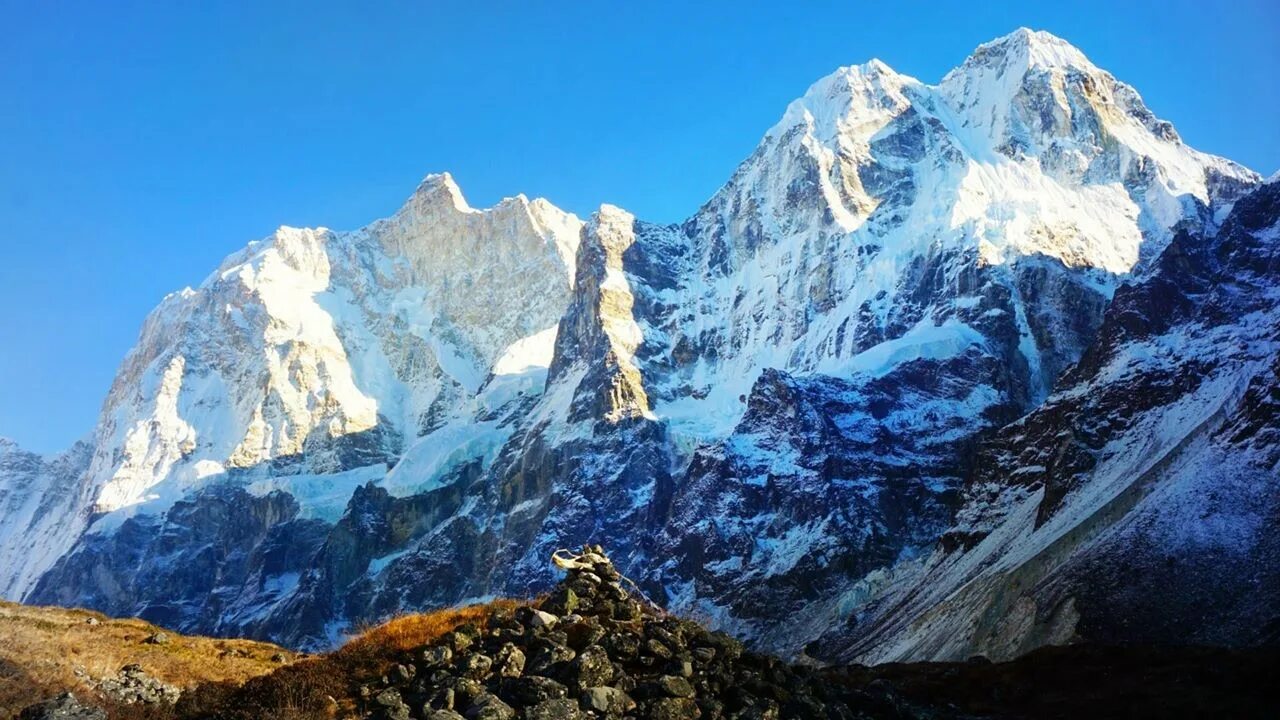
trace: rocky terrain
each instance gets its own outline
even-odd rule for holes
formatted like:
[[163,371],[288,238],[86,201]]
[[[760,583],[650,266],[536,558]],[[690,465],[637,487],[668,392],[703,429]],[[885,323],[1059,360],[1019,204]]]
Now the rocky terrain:
[[[186,690],[174,705],[169,697],[106,705],[64,694],[30,706],[20,716],[29,720],[133,718],[368,718],[372,720],[586,720],[590,718],[683,719],[759,718],[832,719],[1125,717],[1138,718],[1201,717],[1206,710],[1238,717],[1270,717],[1280,696],[1268,682],[1277,654],[1167,648],[1159,655],[1143,650],[1091,647],[1045,649],[1012,663],[995,663],[979,656],[964,662],[839,667],[793,664],[746,649],[738,639],[661,610],[642,596],[595,545],[575,553],[558,553],[555,561],[567,573],[545,598],[529,604],[501,603],[422,618],[406,617],[372,631],[332,654],[292,662],[271,673],[241,682],[206,683]],[[140,671],[131,665],[120,676],[137,677]]]
[[[101,718],[108,709],[121,717],[125,708],[168,708],[184,693],[202,682],[238,682],[271,672],[296,660],[296,654],[274,645],[244,640],[217,639],[177,635],[137,619],[112,619],[91,611],[17,605],[0,601],[0,720],[15,718],[24,707],[51,700],[70,711],[74,703],[87,705],[93,714],[84,716]],[[55,699],[70,691],[71,698]],[[77,717],[66,713],[52,717]]]
[[615,565],[658,604],[786,658],[849,661],[1008,659],[1049,643],[1275,644],[1280,602],[1277,537],[1277,182],[1188,146],[1130,87],[1051,34],[1021,30],[983,45],[934,85],[904,76],[879,61],[838,69],[794,100],[723,187],[683,223],[657,226],[608,204],[584,220],[522,195],[475,210],[449,175],[430,175],[394,216],[354,231],[284,228],[232,255],[200,285],[169,295],[146,321],[85,442],[51,459],[0,444],[0,589],[9,597],[139,617],[185,632],[270,639],[295,649],[330,650],[360,629],[406,612],[546,592],[557,580],[544,560],[555,550],[607,538]]

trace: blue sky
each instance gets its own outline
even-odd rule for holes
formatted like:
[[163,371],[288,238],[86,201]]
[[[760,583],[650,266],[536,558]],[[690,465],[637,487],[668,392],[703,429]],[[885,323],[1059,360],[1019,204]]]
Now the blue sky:
[[426,172],[450,170],[475,207],[523,191],[584,215],[607,201],[654,221],[680,221],[716,190],[793,98],[834,68],[878,57],[899,71],[933,83],[977,45],[1023,25],[1056,33],[1080,47],[1092,60],[1138,88],[1155,113],[1173,122],[1188,143],[1270,174],[1280,168],[1280,2],[1133,2],[1045,3],[1038,9],[1025,2],[823,3],[299,3],[0,2],[0,433],[39,451],[56,451],[91,430],[114,373],[148,312],[166,292],[199,283],[225,255],[282,224],[352,229],[393,211]]

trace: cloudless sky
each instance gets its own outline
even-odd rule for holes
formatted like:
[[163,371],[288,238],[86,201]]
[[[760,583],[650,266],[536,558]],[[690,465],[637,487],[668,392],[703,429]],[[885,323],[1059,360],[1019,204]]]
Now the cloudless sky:
[[199,283],[225,255],[282,224],[351,229],[393,212],[427,172],[449,170],[476,208],[523,191],[585,216],[603,201],[618,204],[649,220],[679,222],[717,189],[795,97],[834,68],[878,57],[899,71],[933,84],[979,44],[1025,25],[1059,34],[1139,91],[1156,114],[1172,121],[1189,144],[1271,175],[1280,166],[1280,2],[1056,2],[823,2],[511,2],[43,2],[0,0],[0,433],[38,451],[58,451],[93,428],[102,400],[146,313],[168,292]]

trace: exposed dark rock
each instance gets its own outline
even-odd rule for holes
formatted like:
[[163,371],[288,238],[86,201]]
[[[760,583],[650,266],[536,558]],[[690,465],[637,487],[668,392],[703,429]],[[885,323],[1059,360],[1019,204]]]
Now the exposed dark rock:
[[583,718],[666,720],[773,718],[922,718],[909,704],[885,694],[873,696],[824,680],[816,671],[746,651],[734,638],[668,614],[640,599],[598,546],[585,546],[579,555],[555,558],[567,574],[545,603],[494,614],[483,631],[467,625],[442,636],[434,645],[413,652],[364,695],[364,709],[380,719],[456,720],[460,713],[469,720],[575,720]]
[[107,720],[107,715],[105,711],[82,703],[71,693],[64,693],[52,699],[26,708],[18,715],[18,720]]

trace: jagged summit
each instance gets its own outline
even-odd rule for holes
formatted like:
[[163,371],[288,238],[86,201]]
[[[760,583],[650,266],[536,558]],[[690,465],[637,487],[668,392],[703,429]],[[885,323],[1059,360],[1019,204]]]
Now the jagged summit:
[[789,181],[799,175],[817,183],[822,204],[840,230],[873,236],[887,249],[928,237],[978,248],[986,263],[1001,264],[1029,255],[1048,255],[1072,266],[1094,267],[1121,276],[1160,252],[1177,224],[1190,213],[1207,220],[1260,178],[1248,169],[1186,147],[1170,124],[1153,116],[1133,89],[1093,65],[1078,49],[1048,33],[1022,29],[982,46],[934,86],[897,73],[878,61],[840,69],[819,81],[793,103],[722,192],[731,206],[760,208],[761,222],[784,233],[797,224]]
[[450,173],[446,172],[427,174],[417,187],[410,199],[406,204],[406,209],[417,203],[447,202],[455,209],[462,212],[475,212],[466,201],[460,188]]
[[980,45],[974,51],[955,72],[960,72],[969,67],[990,65],[995,58],[1000,58],[1008,69],[1025,71],[1030,69],[1073,68],[1088,71],[1097,69],[1078,48],[1067,41],[1046,31],[1039,31],[1021,27],[1007,35]]
[[[817,136],[830,139],[841,119],[853,126],[873,121],[876,114],[904,104],[890,101],[907,87],[923,85],[919,80],[899,73],[881,60],[873,58],[866,63],[842,67],[813,84],[801,98],[792,103],[783,118],[768,134],[774,135],[805,119],[810,119],[820,130]],[[1017,86],[1025,75],[1032,71],[1062,72],[1068,70],[1091,74],[1103,74],[1081,51],[1066,41],[1047,32],[1020,28],[1013,33],[981,45],[959,66],[947,73],[939,84],[939,88],[966,83],[966,77],[990,75],[998,79],[985,92],[1000,92],[999,87]]]

